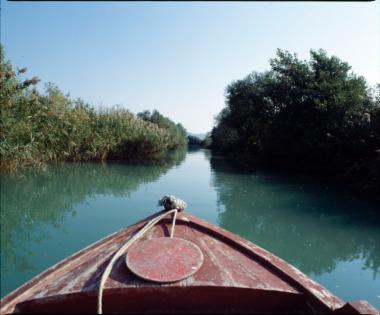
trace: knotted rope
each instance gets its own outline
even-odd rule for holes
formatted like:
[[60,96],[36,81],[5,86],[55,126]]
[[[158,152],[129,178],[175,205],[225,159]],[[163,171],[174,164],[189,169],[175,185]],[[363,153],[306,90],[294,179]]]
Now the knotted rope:
[[102,275],[99,287],[98,296],[98,300],[97,313],[102,315],[102,305],[103,291],[105,283],[117,259],[121,257],[126,250],[135,242],[140,238],[150,229],[162,219],[169,214],[174,213],[172,222],[172,226],[170,236],[172,238],[174,234],[175,224],[176,220],[177,212],[183,210],[186,206],[185,202],[173,196],[166,196],[159,201],[159,205],[163,205],[168,211],[151,219],[146,225],[133,236],[116,252],[107,266]]

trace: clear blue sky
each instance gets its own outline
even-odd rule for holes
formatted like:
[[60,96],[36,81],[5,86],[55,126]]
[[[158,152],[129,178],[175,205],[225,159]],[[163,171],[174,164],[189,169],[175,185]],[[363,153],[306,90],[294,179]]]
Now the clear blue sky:
[[27,66],[29,76],[37,75],[45,82],[53,82],[73,97],[80,97],[94,106],[107,106],[121,104],[135,113],[145,109],[156,109],[177,122],[181,122],[189,132],[205,132],[211,130],[215,115],[224,107],[224,89],[230,81],[241,78],[253,70],[261,71],[269,68],[268,60],[275,55],[276,47],[298,53],[301,58],[308,58],[310,49],[322,48],[348,62],[356,73],[364,76],[372,86],[380,80],[380,2],[311,2],[239,2],[235,3],[195,2],[190,3],[178,2],[77,2],[8,2],[1,0],[1,41],[5,48],[6,56],[18,67]]

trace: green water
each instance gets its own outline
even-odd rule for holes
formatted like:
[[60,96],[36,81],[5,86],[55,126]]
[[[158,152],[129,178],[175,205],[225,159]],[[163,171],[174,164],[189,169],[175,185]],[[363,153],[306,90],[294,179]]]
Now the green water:
[[376,213],[379,209],[375,205],[342,193],[322,182],[316,183],[306,178],[280,176],[262,172],[246,173],[222,157],[214,156],[208,151],[178,152],[164,161],[155,163],[115,163],[101,164],[89,163],[54,165],[42,170],[31,170],[13,175],[1,175],[1,296],[5,295],[48,267],[85,246],[158,210],[156,201],[166,194],[175,194],[189,203],[187,211],[242,236],[271,251],[295,266],[345,300],[365,299],[380,309],[380,221]]

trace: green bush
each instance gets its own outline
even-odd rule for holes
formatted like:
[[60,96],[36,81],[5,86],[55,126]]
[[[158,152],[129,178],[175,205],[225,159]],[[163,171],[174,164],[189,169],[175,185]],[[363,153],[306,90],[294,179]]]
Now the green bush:
[[137,114],[137,118],[138,117],[145,121],[153,123],[157,125],[168,132],[170,136],[169,148],[172,149],[185,146],[187,143],[187,134],[185,129],[180,123],[176,124],[168,118],[163,116],[156,109],[151,114],[148,110]]
[[40,165],[47,162],[116,159],[127,159],[143,157],[151,157],[186,143],[186,132],[182,126],[154,111],[154,117],[159,117],[158,121],[153,120],[149,121],[136,117],[126,109],[115,107],[109,109],[95,110],[81,100],[72,100],[68,95],[64,95],[58,88],[51,84],[46,84],[45,93],[41,94],[36,90],[35,86],[40,80],[35,77],[29,80],[21,79],[27,69],[21,69],[15,72],[10,62],[5,62],[4,53],[1,47],[0,74],[0,101],[1,111],[0,128],[1,132],[0,139],[1,169],[8,170],[31,165]]
[[335,56],[329,57],[324,50],[312,51],[310,61],[301,60],[294,54],[278,50],[276,58],[270,60],[271,70],[260,73],[252,73],[245,78],[231,83],[226,90],[226,106],[218,116],[216,125],[212,131],[212,148],[224,152],[243,155],[249,161],[259,161],[282,167],[291,167],[295,169],[320,170],[339,175],[349,180],[358,182],[362,186],[368,185],[372,187],[380,181],[379,166],[380,134],[379,129],[380,120],[379,91],[375,92],[369,88],[364,78],[356,75],[350,71],[351,67]]

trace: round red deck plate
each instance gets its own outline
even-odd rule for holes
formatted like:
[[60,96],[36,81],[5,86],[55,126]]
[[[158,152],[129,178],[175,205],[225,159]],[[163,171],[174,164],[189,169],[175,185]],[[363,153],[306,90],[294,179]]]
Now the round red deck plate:
[[126,261],[128,268],[136,275],[146,280],[163,283],[173,282],[182,280],[193,274],[199,269],[203,262],[203,255],[198,246],[186,240],[178,238],[161,237],[147,240],[133,245],[127,254]]

